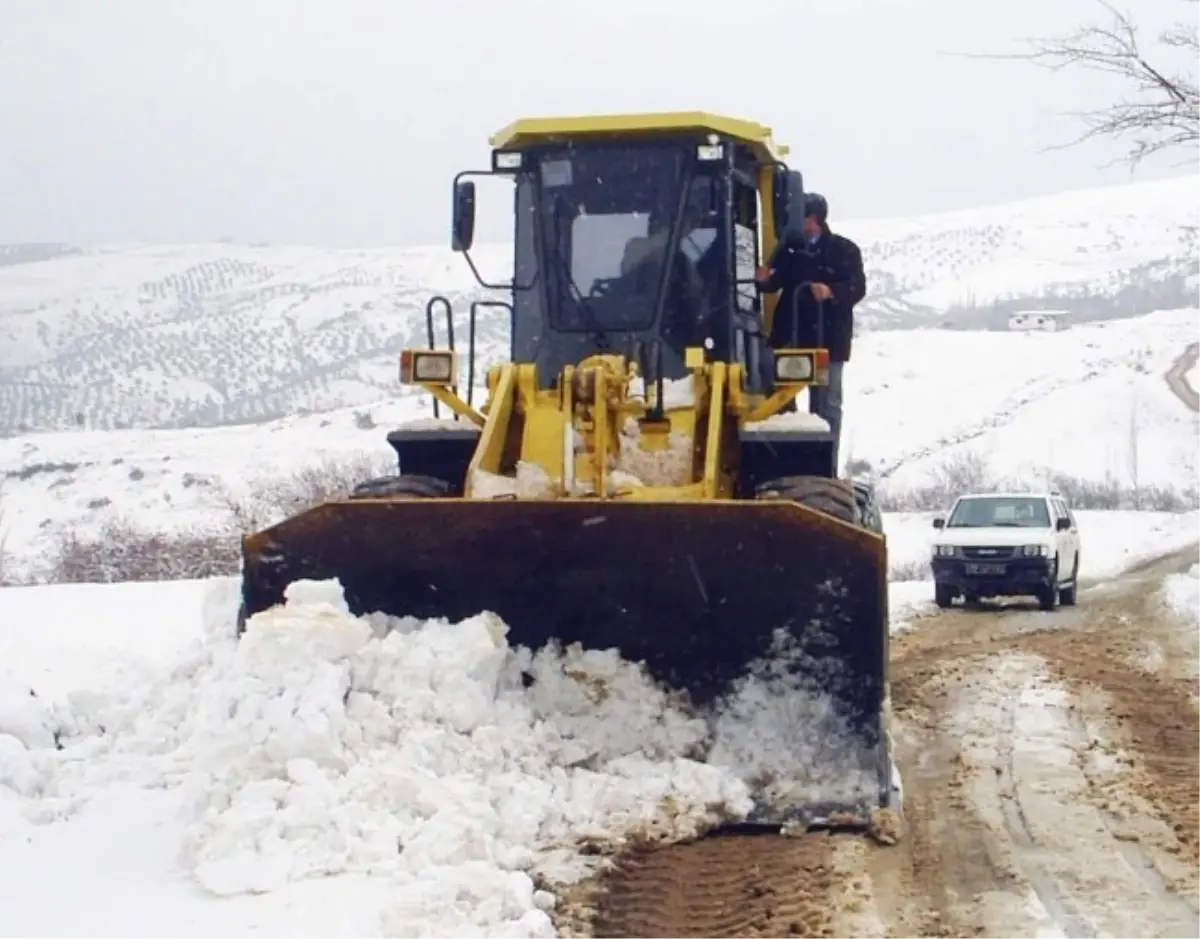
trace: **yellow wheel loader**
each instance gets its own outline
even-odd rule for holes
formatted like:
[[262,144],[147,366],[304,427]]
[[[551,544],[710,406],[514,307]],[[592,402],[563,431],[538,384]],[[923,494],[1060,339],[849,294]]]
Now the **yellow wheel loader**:
[[[493,136],[490,170],[462,172],[454,179],[452,244],[487,288],[470,256],[475,227],[475,175],[504,176],[513,186],[514,257],[506,300],[471,306],[466,364],[454,348],[407,349],[400,357],[400,382],[426,389],[453,419],[417,422],[389,433],[399,472],[245,537],[241,620],[281,602],[289,581],[339,578],[352,611],[455,620],[490,610],[509,624],[509,644],[536,649],[551,641],[619,651],[714,722],[748,680],[762,680],[776,698],[770,711],[778,768],[749,780],[759,797],[748,824],[792,828],[868,825],[878,809],[897,808],[888,730],[886,545],[872,490],[837,477],[828,425],[793,404],[797,395],[828,380],[827,350],[767,347],[776,298],[759,296],[753,278],[803,201],[801,176],[786,165],[768,127],[742,120],[694,112],[519,120]],[[508,360],[486,369],[486,400],[474,405],[476,319],[482,306],[501,307],[512,323]],[[459,396],[460,364],[467,365],[466,396]],[[814,747],[812,737],[827,725],[834,729]]]

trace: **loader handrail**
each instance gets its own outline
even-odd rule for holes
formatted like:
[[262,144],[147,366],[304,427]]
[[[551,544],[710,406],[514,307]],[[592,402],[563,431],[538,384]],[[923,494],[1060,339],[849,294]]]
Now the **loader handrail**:
[[468,405],[473,405],[473,396],[475,364],[477,317],[480,308],[500,308],[508,311],[510,335],[510,351],[511,349],[513,332],[515,328],[515,313],[514,306],[507,301],[491,300],[475,300],[470,304],[469,311],[468,333],[469,339],[468,360],[467,401]]
[[[426,327],[428,346],[430,350],[437,350],[436,333],[434,322],[434,308],[440,304],[445,310],[447,326],[448,348],[452,353],[455,349],[453,309],[449,299],[442,295],[434,295],[427,303],[425,309]],[[436,420],[440,417],[439,403],[435,397],[433,404],[433,415]],[[457,385],[456,381],[452,388],[457,394]],[[459,419],[456,414],[455,420]]]
[[[475,367],[479,310],[483,308],[499,308],[508,311],[510,341],[515,322],[515,313],[513,305],[507,301],[491,300],[476,300],[471,302],[468,314],[468,331],[466,356],[467,374],[466,404],[473,406]],[[425,311],[428,348],[435,351],[438,347],[434,317],[435,308],[439,306],[445,310],[448,350],[455,351],[455,328],[453,307],[449,299],[442,295],[435,295],[426,304]],[[440,416],[439,404],[436,397],[433,403],[433,412],[435,419]],[[451,387],[454,393],[458,394],[457,374]],[[457,413],[453,420],[459,420]]]

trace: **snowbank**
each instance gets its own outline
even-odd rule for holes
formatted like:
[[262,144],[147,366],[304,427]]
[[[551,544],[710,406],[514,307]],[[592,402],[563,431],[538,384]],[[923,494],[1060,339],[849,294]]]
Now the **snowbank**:
[[[91,931],[75,908],[35,912],[30,898],[61,879],[54,857],[95,858],[95,839],[120,835],[124,871],[92,868],[92,913],[114,916],[107,929],[144,934],[147,922],[133,910],[148,867],[174,897],[191,882],[250,911],[238,921],[198,913],[197,934],[293,929],[279,904],[314,877],[347,881],[348,896],[325,901],[374,905],[376,919],[315,914],[322,934],[539,936],[554,934],[548,914],[555,898],[539,886],[572,880],[585,871],[582,844],[609,851],[629,839],[683,838],[751,810],[746,778],[786,774],[836,749],[838,719],[826,700],[793,688],[783,735],[767,672],[744,683],[722,721],[695,714],[613,653],[549,647],[534,654],[506,646],[504,624],[487,614],[456,624],[349,616],[336,584],[293,584],[287,604],[253,618],[241,643],[232,638],[232,580],[209,588],[200,636],[158,680],[109,685],[108,694],[86,694],[58,679],[61,700],[48,702],[8,679],[0,700],[0,858],[19,875],[0,885],[0,906],[38,932],[54,921],[66,932]],[[809,782],[808,797],[844,798],[862,784],[848,762]],[[0,592],[0,624],[7,609],[79,590],[52,587]],[[147,614],[160,584],[95,588],[139,598]],[[27,623],[4,631],[11,649],[44,638]],[[166,630],[181,642],[197,624],[193,613]],[[172,614],[160,600],[156,615],[140,620],[144,635]],[[46,677],[35,655],[22,660],[35,676]],[[193,887],[182,908],[203,904]],[[137,645],[130,628],[116,642]]]
[[1195,564],[1185,573],[1169,575],[1164,582],[1162,590],[1163,600],[1170,610],[1195,628],[1200,628],[1200,565]]

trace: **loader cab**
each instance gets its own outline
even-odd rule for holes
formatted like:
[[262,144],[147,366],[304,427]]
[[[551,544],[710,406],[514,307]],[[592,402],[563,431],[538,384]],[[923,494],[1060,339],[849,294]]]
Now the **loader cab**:
[[[765,177],[771,190],[786,193],[789,176],[783,164],[763,170],[762,153],[736,137],[700,128],[673,129],[619,134],[557,135],[512,135],[493,151],[491,174],[510,176],[514,185],[514,247],[512,293],[512,362],[535,364],[540,387],[552,387],[564,367],[597,353],[619,353],[638,360],[646,373],[673,379],[686,376],[685,349],[703,345],[710,360],[744,362],[753,391],[770,383],[760,298],[753,282],[761,254],[773,247],[776,231],[762,232],[764,214],[779,220],[783,208],[761,211],[760,190]],[[461,173],[455,182],[453,247],[469,253],[474,229],[474,184]]]

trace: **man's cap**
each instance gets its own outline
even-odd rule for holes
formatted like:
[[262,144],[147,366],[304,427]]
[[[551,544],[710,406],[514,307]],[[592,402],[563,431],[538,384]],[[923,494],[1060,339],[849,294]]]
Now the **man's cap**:
[[828,215],[828,203],[824,196],[817,193],[809,192],[805,194],[804,203],[804,213],[805,217],[814,216],[822,223],[826,222]]

